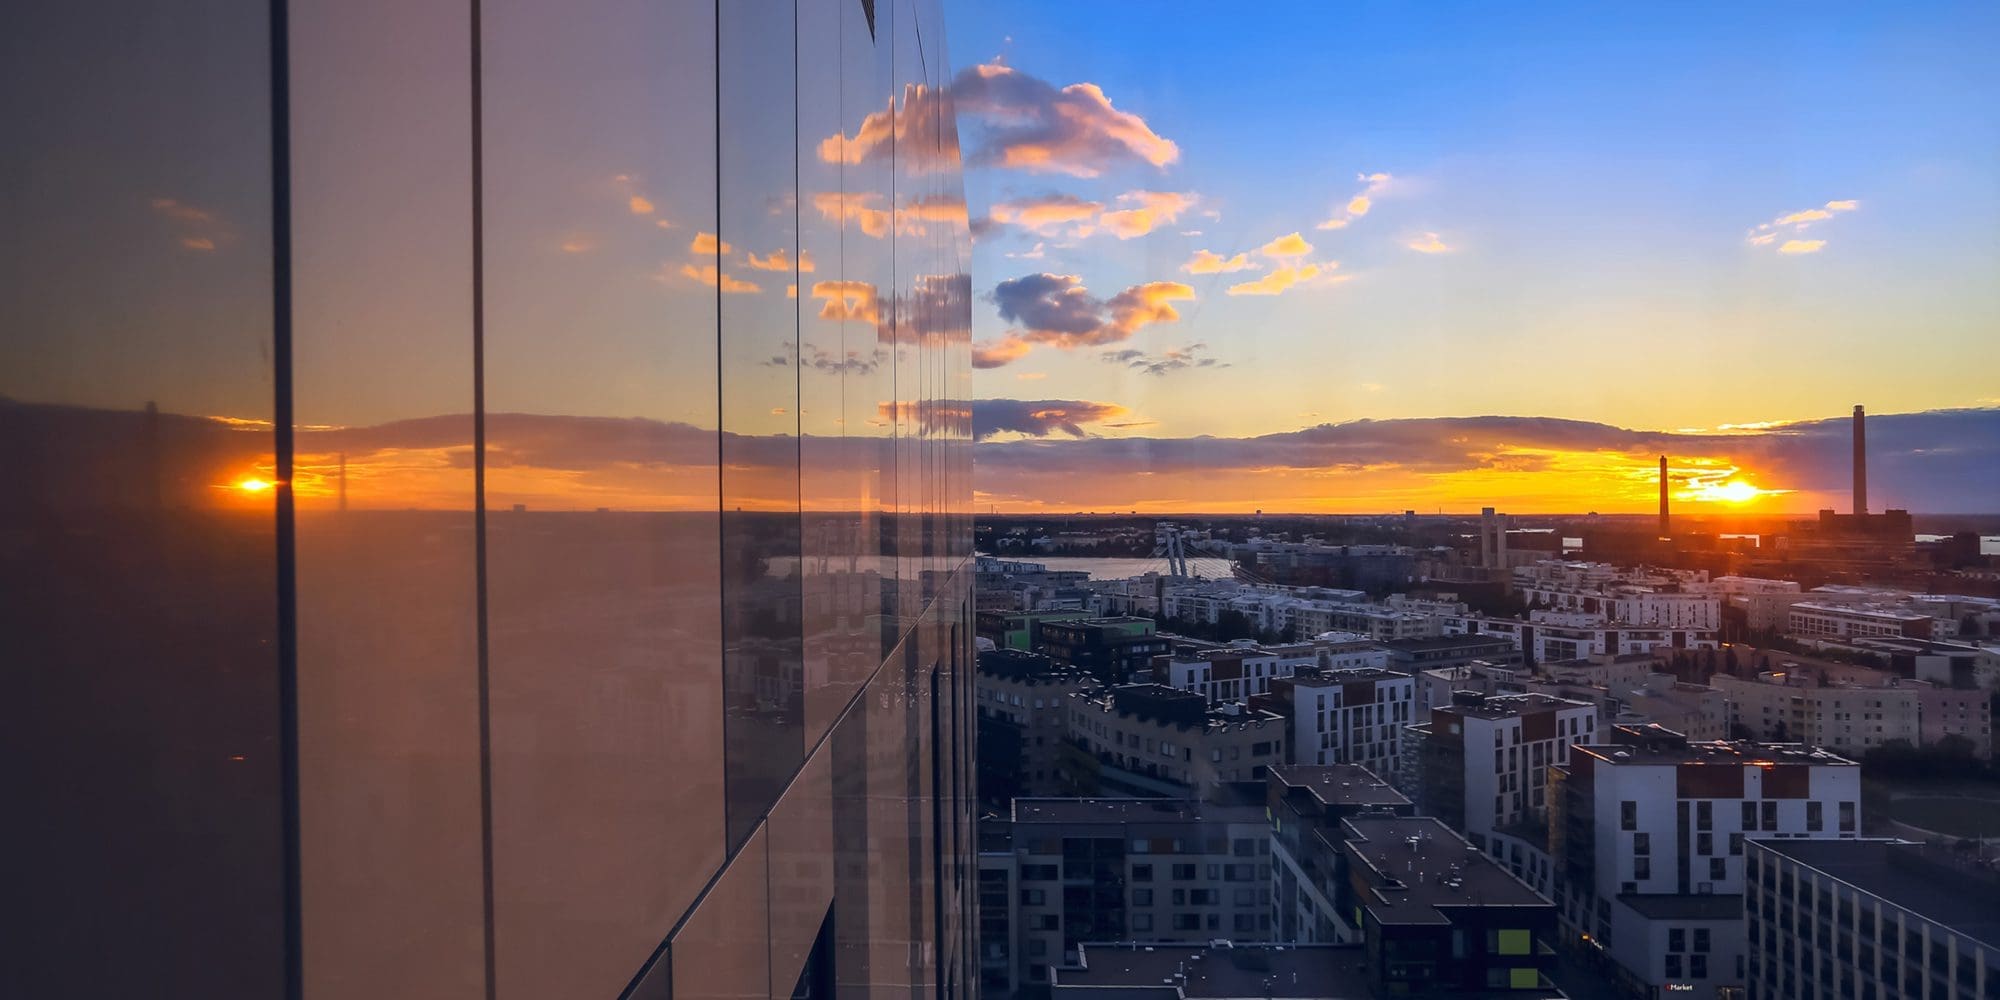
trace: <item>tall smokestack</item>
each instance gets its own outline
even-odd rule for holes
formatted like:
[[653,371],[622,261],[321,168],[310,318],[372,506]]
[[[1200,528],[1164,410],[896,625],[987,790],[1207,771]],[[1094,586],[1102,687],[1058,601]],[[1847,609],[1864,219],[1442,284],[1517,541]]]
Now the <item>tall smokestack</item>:
[[1661,455],[1659,461],[1659,513],[1658,533],[1661,538],[1670,538],[1669,501],[1669,482],[1666,455]]
[[1853,412],[1853,514],[1860,515],[1867,514],[1867,490],[1865,413],[1863,405],[1855,405]]

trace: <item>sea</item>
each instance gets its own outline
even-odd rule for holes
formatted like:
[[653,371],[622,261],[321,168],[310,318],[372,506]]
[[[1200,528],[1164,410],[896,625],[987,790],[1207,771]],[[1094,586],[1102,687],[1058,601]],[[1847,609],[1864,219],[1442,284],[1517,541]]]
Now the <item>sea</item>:
[[[1044,556],[1028,554],[1008,558],[1045,565],[1051,570],[1082,570],[1088,572],[1092,579],[1123,579],[1155,572],[1163,575],[1168,573],[1167,559],[1161,558]],[[1233,576],[1230,560],[1218,557],[1191,557],[1187,560],[1189,572],[1193,575],[1208,579],[1225,579]]]

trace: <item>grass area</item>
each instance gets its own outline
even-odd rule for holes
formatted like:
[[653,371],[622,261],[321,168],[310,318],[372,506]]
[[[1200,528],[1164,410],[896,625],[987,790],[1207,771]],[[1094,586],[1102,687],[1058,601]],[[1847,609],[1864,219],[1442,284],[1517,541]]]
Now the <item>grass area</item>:
[[1956,837],[2000,836],[2000,799],[1988,798],[1932,796],[1910,796],[1896,799],[1888,805],[1888,814],[1896,820],[1924,829]]

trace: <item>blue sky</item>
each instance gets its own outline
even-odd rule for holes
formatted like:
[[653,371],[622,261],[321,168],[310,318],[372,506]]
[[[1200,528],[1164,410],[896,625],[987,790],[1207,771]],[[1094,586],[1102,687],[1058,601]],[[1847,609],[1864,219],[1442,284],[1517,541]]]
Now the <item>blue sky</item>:
[[[974,252],[975,338],[990,346],[1025,337],[975,379],[978,397],[1101,403],[1108,417],[1080,427],[1089,436],[1246,437],[1356,419],[1486,415],[1554,416],[1659,432],[1836,416],[1858,401],[1881,413],[2000,405],[1989,364],[2000,307],[2000,88],[2000,5],[1708,6],[1412,4],[1154,5],[982,1],[946,4],[954,68],[999,64],[1057,89],[1088,83],[1178,152],[996,165],[988,152],[1008,139],[989,127],[1033,107],[961,108],[972,219],[1055,196],[1129,209],[1132,191],[1184,194],[1192,207],[1140,236],[993,225]],[[1146,283],[1177,282],[1172,317],[1084,338],[1033,333],[1036,314],[994,299],[999,283],[1043,272],[1072,277],[1098,301]],[[1237,282],[1310,261],[1320,272],[1274,296],[1230,295]],[[1238,273],[1189,274],[1196,251],[1248,255]],[[1260,245],[1295,231],[1313,247],[1304,257],[1259,256]],[[1337,230],[1314,229],[1365,190],[1372,204]]]

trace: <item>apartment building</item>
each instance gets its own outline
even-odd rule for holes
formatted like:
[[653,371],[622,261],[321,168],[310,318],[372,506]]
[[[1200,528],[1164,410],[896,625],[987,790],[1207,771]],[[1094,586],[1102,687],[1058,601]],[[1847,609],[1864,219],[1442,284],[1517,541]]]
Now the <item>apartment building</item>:
[[1835,604],[1823,601],[1805,601],[1792,606],[1788,611],[1786,632],[1804,639],[1839,639],[1869,637],[1948,638],[1956,634],[1956,622],[1936,618],[1927,613],[1896,606]]
[[1013,981],[1031,985],[1045,983],[1050,965],[1075,965],[1083,943],[1128,941],[1203,942],[1224,938],[1256,941],[1272,939],[1270,830],[1261,805],[1204,803],[1177,798],[1024,798],[1014,801],[1010,825],[1014,896],[1010,909],[1008,947],[1014,957]]
[[1211,707],[1203,696],[1154,684],[1134,684],[1068,696],[1068,733],[1057,766],[1065,789],[1076,795],[1120,794],[1209,798],[1225,783],[1262,781],[1269,766],[1288,762],[1288,721],[1275,713],[1237,705]]
[[1058,664],[1047,656],[1008,649],[977,653],[974,698],[977,733],[977,781],[980,800],[985,807],[1003,810],[1018,795],[1050,795],[1059,791],[1058,759],[1069,727],[1069,695],[1100,687],[1095,677],[1079,668]]
[[1156,683],[1201,694],[1212,703],[1239,701],[1269,693],[1274,679],[1291,676],[1301,668],[1342,669],[1382,668],[1389,660],[1387,649],[1359,637],[1335,637],[1277,646],[1261,646],[1243,639],[1220,648],[1205,648],[1178,643],[1171,653],[1153,659],[1150,677]]
[[1374,667],[1339,670],[1308,667],[1273,684],[1271,693],[1252,700],[1251,707],[1266,710],[1287,719],[1292,740],[1292,764],[1355,763],[1386,773],[1393,770],[1399,760],[1403,728],[1414,715],[1414,680],[1407,675]]
[[1704,627],[1619,626],[1597,616],[1534,611],[1527,621],[1470,615],[1444,617],[1440,622],[1441,635],[1456,637],[1478,635],[1505,640],[1529,664],[1645,653],[1670,653],[1680,650],[1720,648],[1717,629]]
[[1515,874],[1547,894],[1554,874],[1544,859],[1513,849],[1512,840],[1522,840],[1538,854],[1547,853],[1543,835],[1549,804],[1549,768],[1568,763],[1572,746],[1596,741],[1598,716],[1594,705],[1540,694],[1488,695],[1460,691],[1451,704],[1432,708],[1426,721],[1411,727],[1413,793],[1426,814],[1436,816],[1463,833],[1472,844],[1513,866]]
[[1359,815],[1344,819],[1342,841],[1349,876],[1340,908],[1357,915],[1366,947],[1369,981],[1377,996],[1507,993],[1511,996],[1559,996],[1546,973],[1555,966],[1556,907],[1495,864],[1437,818]]
[[1169,652],[1170,640],[1156,634],[1155,622],[1145,618],[1118,617],[1111,618],[1045,619],[1038,623],[1038,652],[1045,653],[1058,663],[1083,669],[1105,684],[1124,684],[1144,676],[1149,670],[1153,657]]
[[1702,1000],[1737,995],[1746,981],[1743,911],[1745,841],[1751,838],[1858,839],[1861,820],[1860,767],[1848,759],[1791,744],[1740,742],[1691,743],[1681,734],[1650,726],[1614,728],[1601,743],[1571,747],[1570,763],[1553,767],[1549,837],[1557,875],[1554,895],[1570,935],[1587,939],[1615,963],[1627,986],[1645,996],[1688,996]]
[[1345,904],[1349,893],[1341,821],[1359,814],[1414,815],[1414,803],[1370,770],[1350,763],[1327,765],[1281,765],[1272,768],[1266,784],[1266,807],[1271,829],[1273,928],[1276,940],[1300,944],[1357,943],[1362,939],[1352,912]]
[[1992,750],[1991,713],[1988,694],[1982,690],[1942,687],[1927,681],[1888,676],[1875,683],[1828,681],[1808,671],[1761,671],[1754,680],[1718,674],[1710,684],[1724,695],[1730,726],[1758,739],[1801,742],[1857,755],[1899,740],[1912,746],[1933,746],[1950,736],[1964,740],[1976,756],[1990,756]]
[[1558,584],[1534,584],[1517,588],[1516,593],[1532,607],[1604,616],[1608,621],[1628,625],[1716,629],[1720,627],[1720,598],[1707,593],[1683,591],[1676,587],[1621,584],[1581,588]]
[[1765,1000],[1801,1000],[1833,996],[1885,1000],[1892,997],[1978,1000],[2000,996],[2000,873],[1991,861],[1934,845],[1879,839],[1831,841],[1751,840],[1746,856],[1746,915],[1750,995]]

